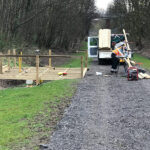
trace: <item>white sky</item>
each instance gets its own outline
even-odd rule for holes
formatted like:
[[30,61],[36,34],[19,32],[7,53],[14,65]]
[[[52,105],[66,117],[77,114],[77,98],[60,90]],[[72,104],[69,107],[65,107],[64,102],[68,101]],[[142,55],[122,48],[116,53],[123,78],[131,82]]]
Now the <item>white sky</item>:
[[95,3],[98,9],[101,9],[106,10],[108,5],[111,3],[112,3],[113,0],[95,0]]

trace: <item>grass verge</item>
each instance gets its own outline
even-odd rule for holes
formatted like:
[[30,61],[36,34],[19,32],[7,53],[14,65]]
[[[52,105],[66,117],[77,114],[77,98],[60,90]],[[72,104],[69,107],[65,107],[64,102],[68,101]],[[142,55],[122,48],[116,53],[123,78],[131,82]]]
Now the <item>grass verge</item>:
[[[11,146],[11,150],[13,146],[17,144],[15,143],[22,143],[22,145],[29,143],[28,139],[32,137],[37,134],[41,133],[45,134],[44,131],[51,130],[49,127],[45,126],[45,123],[48,121],[45,119],[53,119],[50,117],[55,117],[56,120],[60,116],[54,115],[52,114],[56,114],[61,110],[57,109],[62,105],[66,105],[67,102],[68,104],[68,99],[72,97],[73,93],[75,92],[76,86],[74,86],[77,81],[78,80],[63,80],[61,81],[55,81],[44,84],[36,87],[30,88],[19,88],[3,90],[0,91],[0,149],[4,150]],[[42,134],[41,137],[42,139]]]
[[[77,58],[75,58],[71,59],[69,63],[65,64],[62,65],[62,67],[70,68],[70,67],[74,68],[81,67],[81,57],[79,56],[85,56],[83,58],[83,62],[85,62],[86,52],[87,51],[83,52],[81,52],[74,55],[79,57]],[[88,58],[88,66],[89,66],[92,60],[91,58]],[[85,64],[84,63],[84,65],[85,65]]]
[[[30,88],[17,88],[2,90],[0,92],[0,150],[16,150],[21,149],[24,147],[27,149],[39,149],[36,145],[42,142],[45,143],[49,137],[58,120],[60,120],[61,117],[65,108],[70,102],[71,97],[72,97],[76,90],[78,80],[62,80],[60,81],[54,81],[43,84],[42,85]],[[80,67],[80,58],[76,59],[73,59],[68,63],[63,66],[67,67]],[[77,56],[85,55],[85,53],[78,53]]]
[[86,40],[85,42],[84,40],[81,44],[81,48],[79,49],[83,50],[87,50],[88,48]]
[[134,54],[133,60],[139,63],[143,63],[142,64],[141,66],[146,69],[150,71],[150,59],[146,58],[147,57],[142,56],[139,54]]

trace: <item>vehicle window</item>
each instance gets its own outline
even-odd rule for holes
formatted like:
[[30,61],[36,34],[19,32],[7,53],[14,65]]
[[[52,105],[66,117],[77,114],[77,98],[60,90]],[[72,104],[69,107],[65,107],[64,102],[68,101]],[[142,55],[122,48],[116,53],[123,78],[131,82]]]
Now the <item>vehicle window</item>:
[[114,50],[115,45],[120,42],[124,41],[125,39],[124,35],[113,35],[115,36],[111,36],[111,48]]
[[90,48],[90,55],[97,55],[98,48]]
[[98,44],[98,38],[90,38],[90,46],[97,46]]

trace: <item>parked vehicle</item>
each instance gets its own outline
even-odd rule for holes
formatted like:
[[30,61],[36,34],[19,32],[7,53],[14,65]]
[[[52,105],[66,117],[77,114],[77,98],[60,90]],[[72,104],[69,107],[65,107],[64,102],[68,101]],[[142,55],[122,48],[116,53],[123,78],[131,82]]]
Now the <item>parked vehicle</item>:
[[[111,30],[109,29],[100,29],[99,32],[99,36],[88,37],[88,56],[91,58],[96,58],[97,56],[98,60],[98,63],[101,64],[105,61],[103,60],[111,60],[112,49],[113,50],[115,49],[115,45],[118,45],[116,44],[122,41],[125,41],[125,35],[123,34],[111,34]],[[129,58],[133,57],[132,56],[132,52],[130,49],[129,54]]]

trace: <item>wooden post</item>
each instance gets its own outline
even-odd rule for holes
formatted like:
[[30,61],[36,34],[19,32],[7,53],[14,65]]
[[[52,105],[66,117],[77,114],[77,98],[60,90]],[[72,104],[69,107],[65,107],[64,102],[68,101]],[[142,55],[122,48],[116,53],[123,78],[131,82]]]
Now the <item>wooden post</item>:
[[[53,58],[49,57],[49,66],[51,69],[52,65],[52,59]],[[52,55],[52,51],[50,49],[49,51],[49,56],[51,56]]]
[[36,85],[40,84],[39,83],[39,55],[37,55],[36,58]]
[[[10,71],[10,57],[8,57],[8,71]],[[8,55],[10,55],[10,50],[8,50]]]
[[[22,65],[22,57],[19,57],[19,73],[21,73],[22,69],[21,71]],[[20,55],[22,55],[22,52],[20,52]]]
[[127,49],[127,50],[131,50],[129,45],[126,33],[125,29],[123,29],[123,30],[124,35],[125,39],[126,44],[125,42]]
[[81,56],[81,78],[83,78],[83,56]]
[[88,66],[88,51],[86,51],[85,62],[85,68],[89,67]]
[[[16,67],[16,57],[14,57],[14,67]],[[13,55],[16,55],[16,49],[13,49]]]
[[[1,56],[0,61],[0,74],[4,73],[3,72],[3,65],[2,60],[3,58]],[[1,52],[0,54],[2,54]]]

